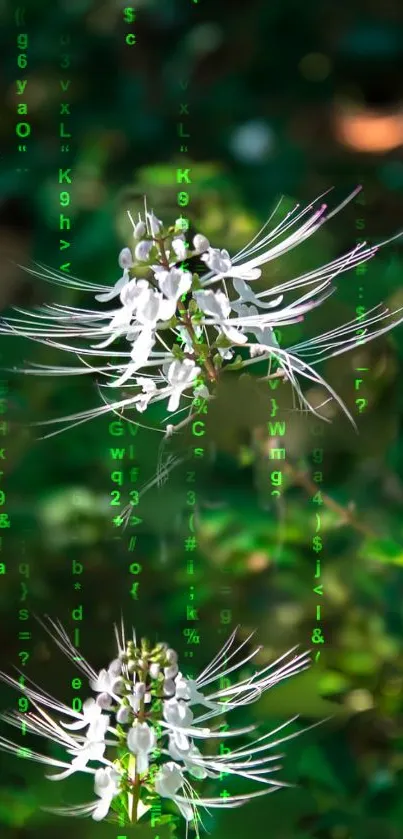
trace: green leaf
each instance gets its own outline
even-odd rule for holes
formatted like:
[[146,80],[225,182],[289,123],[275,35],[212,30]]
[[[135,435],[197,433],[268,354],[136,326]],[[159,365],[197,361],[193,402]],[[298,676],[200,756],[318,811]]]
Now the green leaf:
[[278,685],[272,690],[266,693],[256,704],[256,708],[259,715],[290,717],[296,714],[309,717],[324,718],[330,716],[339,716],[348,713],[345,708],[322,697],[318,694],[318,683],[320,676],[316,665],[296,677],[290,682],[286,682]]
[[326,758],[322,749],[314,744],[302,750],[302,753],[298,763],[299,773],[320,786],[326,786],[342,795],[345,791],[343,786],[340,782]]
[[243,360],[241,355],[237,355],[234,360],[234,361],[229,364],[226,365],[226,371],[228,370],[232,370],[234,371],[242,369],[243,365]]
[[0,794],[0,824],[7,825],[17,828],[23,826],[27,823],[38,808],[38,800],[35,794],[26,789],[18,789],[2,787]]
[[378,561],[384,564],[403,566],[403,549],[401,544],[397,543],[392,539],[385,538],[387,539],[368,539],[362,544],[359,553],[361,558]]
[[214,346],[218,348],[227,349],[231,347],[232,343],[225,335],[221,333],[216,340],[213,346]]
[[185,353],[184,352],[178,345],[174,343],[171,350],[174,357],[182,361],[185,357]]

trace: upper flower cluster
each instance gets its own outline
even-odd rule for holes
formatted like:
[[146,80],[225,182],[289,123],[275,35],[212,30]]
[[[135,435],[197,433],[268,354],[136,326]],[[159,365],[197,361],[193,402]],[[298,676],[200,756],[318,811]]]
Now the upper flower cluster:
[[[248,645],[251,635],[234,649],[236,629],[207,668],[195,679],[188,678],[179,669],[177,653],[163,642],[152,646],[144,639],[138,645],[134,631],[132,639],[126,641],[123,623],[120,634],[116,628],[117,657],[98,673],[79,655],[60,624],[50,621],[48,629],[60,647],[86,676],[96,696],[86,699],[80,712],[25,684],[25,676],[18,681],[3,673],[1,679],[24,693],[36,711],[2,713],[1,719],[21,729],[22,722],[30,732],[64,747],[71,760],[67,762],[21,748],[4,737],[0,738],[0,749],[63,770],[48,777],[52,780],[61,780],[76,772],[93,774],[96,800],[79,806],[56,808],[52,812],[68,815],[90,815],[98,821],[113,813],[127,822],[136,822],[149,810],[157,796],[173,800],[188,823],[193,821],[196,829],[199,817],[198,807],[219,807],[238,806],[257,796],[261,796],[287,785],[270,777],[281,767],[272,764],[280,756],[270,754],[270,750],[296,734],[275,739],[275,735],[290,722],[233,750],[225,749],[203,754],[196,743],[243,736],[257,730],[255,725],[222,731],[219,725],[208,723],[234,709],[256,701],[270,687],[307,668],[310,662],[308,653],[295,654],[295,648],[271,664],[229,686],[222,687],[223,679],[245,667],[259,652],[260,646],[239,657],[240,651]],[[220,779],[224,774],[241,776],[246,780],[259,782],[263,789],[238,795],[207,798],[199,797],[189,780]],[[50,716],[47,709],[53,709],[61,719],[57,721]]]
[[[86,282],[43,268],[32,273],[57,283],[93,293],[101,306],[116,300],[115,309],[84,309],[58,305],[45,305],[36,313],[19,310],[25,317],[12,317],[2,323],[1,332],[9,334],[19,334],[75,354],[84,364],[79,369],[46,367],[25,372],[60,374],[96,372],[109,379],[109,387],[133,386],[135,394],[105,404],[94,410],[56,420],[81,422],[106,411],[132,407],[143,413],[151,401],[166,400],[169,413],[187,409],[182,399],[208,399],[213,395],[222,370],[238,370],[262,360],[268,360],[267,378],[280,375],[290,381],[298,395],[301,405],[315,412],[302,392],[298,376],[321,383],[349,414],[333,390],[314,369],[315,364],[374,338],[392,328],[396,323],[384,321],[394,314],[378,307],[337,329],[287,348],[279,347],[274,330],[303,320],[307,312],[323,303],[335,290],[333,282],[337,276],[372,258],[378,248],[361,244],[326,265],[266,290],[254,292],[251,284],[261,277],[261,266],[281,256],[313,235],[319,227],[345,205],[345,201],[330,212],[324,202],[315,210],[315,202],[301,211],[297,205],[271,232],[264,233],[267,223],[247,247],[231,258],[227,250],[212,247],[204,235],[196,234],[190,242],[185,239],[183,220],[178,218],[173,226],[166,228],[153,212],[146,211],[136,222],[128,212],[133,229],[133,246],[123,248],[118,259],[122,274],[113,287]],[[195,256],[204,262],[208,271],[200,276],[189,269],[188,259]],[[130,346],[122,351],[109,349],[119,338]],[[106,357],[107,364],[93,365],[86,359]],[[284,295],[294,291],[298,294],[293,302],[284,302]],[[90,345],[74,346],[72,340],[88,339]],[[355,190],[347,200],[351,200],[359,190]]]

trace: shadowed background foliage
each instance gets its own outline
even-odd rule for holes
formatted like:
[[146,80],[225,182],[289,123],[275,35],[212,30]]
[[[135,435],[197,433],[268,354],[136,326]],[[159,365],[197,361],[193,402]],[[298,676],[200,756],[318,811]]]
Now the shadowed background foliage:
[[[170,224],[178,216],[176,167],[191,167],[189,216],[194,230],[206,234],[214,245],[236,252],[253,236],[283,194],[282,208],[309,201],[333,185],[332,207],[360,182],[364,193],[305,244],[263,269],[262,283],[268,287],[338,256],[358,240],[379,241],[403,229],[402,27],[399,0],[371,3],[286,0],[214,3],[209,0],[142,0],[134,7],[112,0],[31,1],[20,6],[2,1],[1,14],[0,303],[2,311],[56,301],[71,305],[91,305],[86,294],[58,289],[25,273],[16,264],[31,265],[34,260],[59,268],[59,166],[71,165],[71,273],[89,280],[114,283],[118,277],[117,254],[130,241],[125,210],[139,211],[145,192],[158,217]],[[202,670],[233,625],[257,629],[263,663],[297,643],[310,647],[318,598],[313,592],[316,557],[312,541],[316,524],[313,448],[323,444],[322,567],[322,629],[325,642],[311,671],[273,691],[241,718],[258,720],[265,731],[298,712],[301,727],[331,715],[331,721],[290,743],[283,777],[297,787],[205,821],[213,837],[243,839],[253,824],[278,839],[400,839],[403,824],[402,677],[402,537],[403,467],[401,374],[403,327],[389,336],[326,364],[322,370],[356,417],[359,436],[335,409],[320,438],[313,436],[311,420],[294,411],[288,386],[278,388],[279,420],[286,419],[284,485],[280,503],[272,501],[270,479],[269,392],[258,391],[255,380],[230,379],[207,414],[206,460],[197,467],[197,550],[194,554],[200,641],[191,665]],[[72,629],[71,609],[83,604],[82,643],[85,656],[99,669],[114,655],[112,625],[122,611],[141,633],[167,640],[184,655],[188,583],[184,540],[188,532],[186,462],[173,471],[162,489],[154,487],[140,499],[136,552],[128,554],[130,528],[123,534],[113,525],[111,445],[120,445],[122,438],[111,439],[106,418],[46,440],[36,439],[49,429],[31,428],[29,424],[97,405],[96,377],[48,379],[5,372],[8,383],[6,458],[2,464],[11,528],[2,530],[0,592],[2,669],[19,662],[22,563],[29,563],[30,658],[26,670],[46,689],[71,702],[73,670],[35,624],[31,614],[48,612]],[[57,785],[45,780],[43,767],[0,755],[0,820],[3,839],[68,836],[73,823],[41,813],[39,806],[90,800],[91,788],[74,778]],[[393,308],[402,306],[402,239],[381,250],[363,276],[342,275],[332,301],[286,332],[293,342],[351,319],[359,302],[369,307],[382,300]],[[0,339],[1,366],[65,363],[55,349],[11,338]],[[141,428],[133,442],[141,487],[155,474],[161,435]],[[72,78],[68,93],[70,148],[63,158],[60,148],[60,78]],[[25,153],[18,151],[16,107],[26,100],[32,129]],[[111,825],[83,821],[73,827],[85,839],[123,834]],[[28,67],[17,68],[17,33],[28,33]],[[354,382],[357,366],[369,368],[360,394],[368,403],[360,414]],[[60,73],[60,37],[70,34],[71,68]],[[130,595],[132,559],[142,564],[137,600]],[[177,122],[187,120],[188,153],[180,153]],[[84,564],[81,591],[74,590],[73,561]],[[187,454],[190,438],[169,445],[167,454]],[[158,829],[159,837],[184,835],[183,824]],[[1,688],[1,707],[16,707],[16,698]],[[16,79],[29,79],[25,97],[17,97]],[[137,829],[139,839],[150,839],[158,832],[145,826]],[[149,418],[157,426],[165,413],[154,407]],[[127,31],[136,31],[136,45],[124,45]],[[124,9],[135,9],[135,23],[127,25]],[[126,505],[130,487],[126,478],[121,499]],[[190,115],[178,117],[184,100]]]

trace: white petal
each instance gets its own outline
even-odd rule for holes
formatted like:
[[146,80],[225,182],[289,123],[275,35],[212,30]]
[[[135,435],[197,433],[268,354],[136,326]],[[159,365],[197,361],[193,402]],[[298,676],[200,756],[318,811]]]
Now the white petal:
[[204,291],[194,291],[194,296],[199,307],[205,314],[221,319],[228,318],[231,310],[230,302],[223,291],[213,292],[212,290]]
[[224,334],[232,343],[241,345],[247,342],[247,336],[242,333],[239,329],[231,327],[227,325],[221,325],[221,329]]
[[154,290],[150,289],[142,296],[137,307],[137,320],[146,326],[151,326],[155,324],[159,317],[159,314],[162,302],[162,295]]
[[100,800],[97,805],[93,812],[92,816],[93,820],[98,821],[103,820],[106,816],[108,814],[111,802],[111,799],[105,797]]
[[175,389],[171,395],[167,406],[167,410],[170,412],[174,412],[178,409],[182,392],[181,391],[180,389]]
[[130,280],[130,276],[127,270],[125,270],[123,275],[117,282],[113,288],[107,292],[95,295],[95,299],[100,302],[108,302],[112,299],[118,296],[123,288]]
[[185,260],[187,255],[187,248],[185,242],[178,237],[172,240],[172,247],[176,255],[178,260]]

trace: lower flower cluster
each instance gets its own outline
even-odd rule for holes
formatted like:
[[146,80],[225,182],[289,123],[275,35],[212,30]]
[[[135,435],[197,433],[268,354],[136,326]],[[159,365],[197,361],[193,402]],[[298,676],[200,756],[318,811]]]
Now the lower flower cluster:
[[[47,777],[51,780],[62,780],[76,772],[93,774],[96,800],[76,806],[54,808],[49,812],[74,816],[91,815],[97,822],[107,817],[130,823],[136,822],[149,811],[157,796],[175,803],[184,819],[198,830],[199,809],[234,807],[288,785],[271,777],[281,768],[277,762],[280,756],[271,754],[271,750],[297,734],[276,737],[292,720],[231,750],[214,747],[214,742],[243,737],[257,730],[255,725],[231,729],[216,720],[230,711],[254,702],[271,687],[309,667],[309,653],[296,654],[296,647],[272,663],[226,687],[229,674],[246,669],[262,647],[248,649],[252,634],[236,645],[237,629],[233,632],[218,654],[196,679],[189,678],[180,671],[176,652],[164,643],[150,644],[145,638],[137,645],[135,631],[131,640],[126,640],[123,623],[120,632],[115,626],[117,657],[98,673],[77,653],[62,625],[49,619],[45,626],[58,645],[88,678],[90,687],[96,695],[84,701],[81,711],[76,711],[45,693],[25,685],[25,676],[18,681],[4,673],[0,674],[2,681],[24,692],[35,711],[2,713],[1,719],[20,729],[22,722],[30,732],[64,747],[71,760],[63,761],[20,747],[4,737],[0,738],[0,749],[62,770]],[[220,779],[225,774],[257,782],[262,788],[236,795],[200,797],[191,780]],[[208,742],[211,752],[202,752],[198,745],[203,740]],[[49,715],[49,708],[56,712],[57,720]]]

